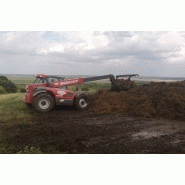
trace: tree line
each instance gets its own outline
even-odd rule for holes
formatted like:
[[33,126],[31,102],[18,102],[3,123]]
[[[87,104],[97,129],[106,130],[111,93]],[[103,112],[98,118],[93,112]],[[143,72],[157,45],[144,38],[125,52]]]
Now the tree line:
[[15,84],[9,80],[8,79],[8,78],[4,76],[0,76],[0,86],[1,86],[7,91],[5,92],[12,93],[16,93],[17,92],[17,88]]

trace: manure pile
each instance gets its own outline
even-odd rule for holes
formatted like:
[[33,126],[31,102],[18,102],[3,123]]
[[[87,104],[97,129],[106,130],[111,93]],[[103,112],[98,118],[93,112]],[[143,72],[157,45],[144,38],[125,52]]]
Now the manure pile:
[[150,84],[146,84],[142,86],[137,86],[129,91],[123,92],[113,92],[109,91],[101,90],[99,94],[91,95],[91,110],[95,113],[100,113],[123,112],[123,114],[130,116],[147,117],[165,118],[170,119],[180,119],[185,120],[185,81],[180,82],[169,83],[163,82],[151,82]]
[[135,87],[137,87],[136,83],[133,81],[126,79],[127,80],[121,79],[117,79],[117,81],[116,79],[117,83],[119,86],[121,90],[126,91],[131,89]]

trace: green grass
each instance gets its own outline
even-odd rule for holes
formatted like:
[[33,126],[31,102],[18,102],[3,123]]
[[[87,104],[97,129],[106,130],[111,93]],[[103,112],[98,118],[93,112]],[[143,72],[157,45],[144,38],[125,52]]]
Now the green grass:
[[7,94],[7,92],[1,85],[0,88],[0,94]]
[[13,76],[9,76],[8,79],[12,81],[12,82],[16,84],[17,90],[17,92],[20,92],[21,89],[26,89],[26,85],[31,84],[34,82],[35,78],[33,77],[21,77]]
[[17,92],[21,92],[20,93],[24,92],[25,94],[26,90],[26,84],[16,84],[17,90]]
[[151,82],[139,81],[134,82],[139,86],[146,84],[149,84]]
[[[109,90],[111,87],[111,83],[106,81],[101,81],[99,82],[89,82],[82,85],[78,85],[78,89],[79,88],[77,92],[83,91],[87,93],[88,94],[92,94],[97,93],[100,89]],[[76,90],[76,86],[68,86],[68,90],[74,91]]]
[[83,84],[85,85],[80,85],[80,91],[84,91],[88,94],[92,94],[97,93],[100,89],[109,90],[111,87],[111,83],[106,81],[99,81],[101,82],[97,81],[99,82],[90,82]]
[[13,83],[18,84],[29,84],[34,83],[32,82],[36,79],[33,77],[18,77],[14,76],[16,77],[12,76],[10,76],[7,78],[13,82]]
[[16,93],[12,94],[4,94],[0,95],[0,122],[4,124],[12,124],[16,122],[20,123],[24,123],[32,117],[32,114],[30,114],[31,109],[30,111],[29,107],[28,109],[24,101],[24,95],[26,94],[20,93]]
[[22,88],[26,88],[26,84],[16,84],[16,86],[18,90]]

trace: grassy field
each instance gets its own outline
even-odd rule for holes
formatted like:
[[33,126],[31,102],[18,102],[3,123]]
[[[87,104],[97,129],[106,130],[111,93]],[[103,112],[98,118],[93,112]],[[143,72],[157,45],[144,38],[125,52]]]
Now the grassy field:
[[[78,85],[79,90],[77,91],[83,91],[87,93],[88,94],[92,94],[97,93],[100,89],[104,89],[107,90],[111,88],[111,83],[106,81],[100,81],[98,82],[89,82],[82,85]],[[68,89],[74,91],[76,90],[76,86],[69,86]]]
[[27,107],[24,101],[24,94],[22,93],[16,93],[14,94],[4,94],[0,95],[0,122],[6,124],[11,124],[17,121],[21,123],[27,122],[25,121],[30,118],[31,118],[30,111]]
[[5,89],[1,86],[0,87],[0,94],[6,94],[7,93]]
[[12,76],[8,76],[8,79],[12,81],[13,83],[18,84],[27,84],[34,83],[32,82],[36,79],[33,77],[18,77],[14,76],[16,77]]

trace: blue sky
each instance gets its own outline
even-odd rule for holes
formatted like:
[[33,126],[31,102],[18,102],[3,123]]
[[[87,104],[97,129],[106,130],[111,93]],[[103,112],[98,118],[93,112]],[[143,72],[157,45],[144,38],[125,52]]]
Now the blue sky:
[[2,31],[0,34],[0,73],[5,74],[35,74],[40,73],[60,75],[91,75],[114,74],[120,74],[137,73],[141,76],[180,76],[185,77],[185,31],[178,32],[172,31],[168,32],[146,31],[85,31],[38,31],[24,31],[8,32]]

